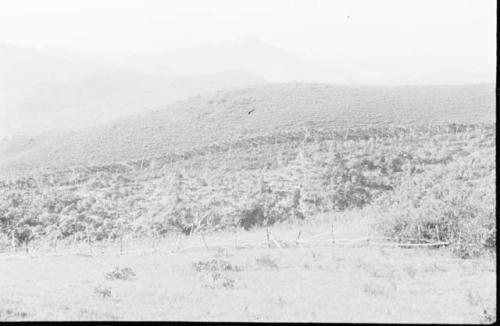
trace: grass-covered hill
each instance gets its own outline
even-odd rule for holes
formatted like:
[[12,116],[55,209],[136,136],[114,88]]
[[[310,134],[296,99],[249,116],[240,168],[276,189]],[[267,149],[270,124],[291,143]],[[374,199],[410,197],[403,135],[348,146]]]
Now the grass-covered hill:
[[[376,219],[378,230],[389,237],[406,241],[444,241],[452,243],[456,253],[465,257],[493,250],[496,244],[495,131],[494,89],[492,85],[413,87],[345,87],[316,84],[279,84],[210,94],[187,99],[157,111],[59,137],[50,136],[31,145],[19,142],[26,150],[5,146],[2,153],[11,154],[11,158],[3,160],[3,175],[0,174],[0,249],[16,244],[49,243],[60,240],[89,242],[133,236],[163,236],[171,232],[187,234],[238,227],[248,229],[280,222],[308,220],[319,213],[363,209]],[[35,169],[50,165],[53,169]]]
[[436,125],[446,123],[490,123],[495,120],[494,85],[486,84],[455,86],[406,86],[394,87],[338,86],[323,84],[299,83],[287,83],[251,87],[196,96],[169,105],[161,109],[55,137],[48,137],[41,141],[31,141],[32,146],[25,146],[26,150],[10,151],[0,159],[0,172],[42,167],[67,167],[79,165],[97,165],[106,163],[134,161],[161,157],[205,148],[217,144],[235,144],[250,139],[280,133],[292,133],[309,129],[346,130],[350,128],[381,127],[397,128],[418,125]]

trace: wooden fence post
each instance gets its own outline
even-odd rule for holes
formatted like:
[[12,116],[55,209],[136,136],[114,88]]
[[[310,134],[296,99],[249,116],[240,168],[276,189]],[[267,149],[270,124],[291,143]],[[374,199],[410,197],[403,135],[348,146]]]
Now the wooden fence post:
[[86,230],[87,236],[87,242],[89,246],[90,255],[92,255],[93,254],[92,249],[92,247],[90,239],[90,233],[88,225],[87,226]]
[[331,236],[332,244],[334,244],[335,243],[333,229],[333,222],[331,225]]
[[11,240],[12,252],[16,253],[16,244],[15,233],[13,229],[11,232]]
[[277,247],[277,248],[282,249],[281,245],[279,243],[274,237],[274,235],[273,237],[271,233],[270,237],[271,239]]
[[181,237],[180,233],[178,233],[177,238],[177,250],[180,250],[180,237]]
[[268,248],[269,250],[271,246],[270,243],[269,227],[266,227],[266,234],[267,240]]
[[204,233],[202,232],[200,233],[204,244],[205,248],[208,249],[208,246],[205,240]]
[[301,235],[301,231],[300,229],[297,237],[297,241],[296,239],[297,243],[297,246],[300,246],[300,239]]
[[349,128],[346,128],[346,132],[344,136],[344,140],[347,140],[348,138],[349,132]]
[[235,229],[235,241],[234,239],[235,245],[234,243],[235,246],[235,250],[237,247],[238,236],[237,229]]

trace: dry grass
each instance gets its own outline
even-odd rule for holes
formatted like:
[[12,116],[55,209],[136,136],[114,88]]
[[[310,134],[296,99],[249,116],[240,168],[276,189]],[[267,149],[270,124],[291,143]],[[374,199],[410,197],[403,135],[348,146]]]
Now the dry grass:
[[310,83],[286,83],[252,87],[230,91],[223,91],[190,98],[169,105],[162,109],[123,119],[77,132],[66,134],[42,143],[10,157],[1,157],[2,168],[17,169],[21,167],[96,165],[107,162],[138,160],[195,150],[216,143],[225,143],[267,135],[271,132],[299,131],[306,127],[311,128],[327,127],[341,130],[363,126],[381,126],[400,125],[409,126],[416,123],[423,125],[456,122],[475,123],[495,121],[495,89],[493,84],[414,87],[382,87],[340,86]]
[[[0,320],[166,320],[352,322],[404,322],[469,323],[490,322],[496,319],[496,260],[489,257],[464,260],[455,258],[447,249],[436,250],[381,248],[367,246],[345,247],[308,247],[236,249],[232,246],[222,249],[203,249],[174,253],[163,250],[178,247],[173,239],[167,239],[158,252],[140,253],[125,255],[96,255],[92,257],[67,253],[52,257],[44,256],[28,258],[3,256],[0,266]],[[335,236],[362,235],[369,233],[370,221],[361,217],[358,223],[350,225],[339,217],[335,223]],[[320,217],[313,223],[301,226],[304,237],[324,232],[328,225],[322,222]],[[280,225],[270,230],[278,239],[297,233],[298,225]],[[110,280],[105,276],[118,267],[119,272],[127,267],[135,273],[135,277],[125,280]],[[265,231],[259,230],[239,234],[241,241],[265,240]],[[228,232],[207,235],[206,240],[209,244],[222,241],[231,242],[233,233]],[[186,248],[202,241],[196,235],[181,239],[181,247]]]

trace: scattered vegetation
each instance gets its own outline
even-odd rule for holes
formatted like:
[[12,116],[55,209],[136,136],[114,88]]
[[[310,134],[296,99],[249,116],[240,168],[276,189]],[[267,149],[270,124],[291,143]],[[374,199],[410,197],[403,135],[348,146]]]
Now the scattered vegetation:
[[11,309],[6,309],[0,308],[0,321],[5,321],[14,320],[16,321],[25,319],[28,317],[28,313],[21,311],[15,311]]
[[146,159],[136,162],[31,173],[20,177],[0,179],[0,244],[4,247],[28,247],[37,242],[78,242],[86,242],[90,245],[103,240],[119,240],[127,235],[161,237],[170,232],[192,233],[240,227],[247,229],[286,221],[303,220],[319,213],[371,207],[379,222],[377,228],[386,235],[402,241],[450,243],[457,256],[467,258],[493,251],[496,245],[495,138],[496,125],[453,124],[407,128],[391,126],[352,129],[348,132],[328,129],[312,129],[251,139],[191,154],[187,157]]
[[113,271],[109,272],[105,275],[108,280],[128,280],[135,276],[136,275],[132,268],[128,267],[124,267],[120,268],[119,266],[115,266],[115,268]]
[[93,289],[95,294],[103,299],[110,297],[111,297],[111,288],[109,287],[105,287],[101,285],[99,285]]
[[220,288],[233,289],[235,286],[235,280],[222,273],[218,272],[211,272],[213,273],[209,273],[207,278],[206,279],[205,286],[211,288]]
[[[229,248],[233,258],[220,262],[212,262],[215,258],[209,249],[182,253],[153,252],[147,255],[140,251],[124,255],[97,255],[91,259],[73,255],[41,255],[35,259],[2,259],[0,266],[0,280],[4,280],[0,294],[0,320],[161,320],[228,320],[282,322],[286,321],[325,322],[386,322],[463,324],[486,323],[496,319],[496,261],[486,256],[470,260],[456,259],[451,251],[436,251],[395,248],[387,249],[383,256],[377,247],[333,247],[319,246],[313,249],[317,258],[311,258],[311,249],[303,247],[271,251],[271,257],[258,260],[267,265],[278,265],[278,268],[258,266],[256,258],[266,257],[267,249],[257,248],[241,250]],[[116,266],[130,266],[137,270],[137,281],[107,281],[102,272],[112,271]],[[407,267],[412,262],[418,270],[414,278],[407,276]],[[262,229],[248,232],[248,238],[263,235]],[[284,233],[289,229],[285,224],[273,228]],[[319,233],[323,226],[317,224],[309,226]],[[235,272],[235,263],[242,271]],[[16,313],[26,312],[27,316]]]
[[276,261],[269,255],[263,255],[261,256],[256,258],[256,262],[258,266],[266,268],[278,268],[278,265]]
[[196,272],[201,273],[204,281],[205,286],[211,288],[222,288],[231,289],[235,287],[235,280],[228,276],[226,272],[240,272],[241,268],[237,265],[233,265],[227,261],[220,259],[213,259],[208,261],[199,261],[193,264],[193,268]]
[[211,259],[213,260],[205,261],[200,261],[193,264],[193,268],[198,272],[209,272],[230,271],[235,272],[242,271],[240,267],[236,265],[233,265],[227,261],[220,259]]
[[378,285],[371,283],[369,284],[365,284],[363,288],[364,293],[374,296],[381,296],[386,295],[386,292],[384,288]]
[[483,310],[483,318],[482,323],[489,324],[494,324],[496,321],[496,308],[494,308],[490,310],[486,309]]

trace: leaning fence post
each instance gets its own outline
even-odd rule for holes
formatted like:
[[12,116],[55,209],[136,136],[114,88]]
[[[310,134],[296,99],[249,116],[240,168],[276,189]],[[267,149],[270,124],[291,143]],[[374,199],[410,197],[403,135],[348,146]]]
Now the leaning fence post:
[[237,229],[235,229],[235,238],[234,242],[235,248],[236,250],[237,246],[238,236]]
[[299,231],[296,242],[297,242],[297,246],[300,246],[300,240],[301,234],[301,230],[299,230]]
[[344,136],[344,140],[347,140],[349,133],[349,128],[346,128],[346,131]]
[[208,249],[208,246],[205,240],[204,233],[202,232],[200,233],[204,244],[205,248]]
[[275,236],[270,235],[271,239],[277,247],[277,248],[282,249],[281,245],[279,243],[274,237]]

